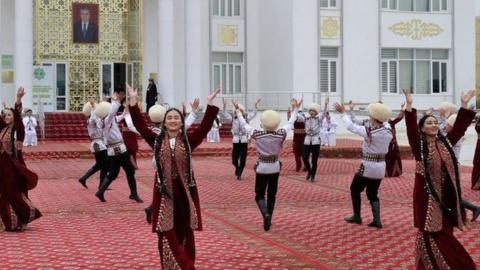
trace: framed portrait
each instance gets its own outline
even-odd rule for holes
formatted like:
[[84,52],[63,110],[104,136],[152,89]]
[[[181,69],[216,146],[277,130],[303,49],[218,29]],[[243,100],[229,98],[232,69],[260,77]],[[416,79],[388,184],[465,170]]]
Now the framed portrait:
[[73,3],[72,4],[73,43],[98,43],[99,10],[99,4]]

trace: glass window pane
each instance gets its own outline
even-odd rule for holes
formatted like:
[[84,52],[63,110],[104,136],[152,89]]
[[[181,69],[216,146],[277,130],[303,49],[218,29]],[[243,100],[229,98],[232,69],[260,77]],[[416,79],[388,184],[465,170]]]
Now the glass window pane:
[[219,52],[216,52],[212,53],[212,62],[227,62],[227,53]]
[[222,89],[227,89],[227,69],[226,71],[227,67],[226,64],[222,64],[222,72],[221,70],[222,77],[222,81],[221,83]]
[[240,0],[234,0],[234,16],[240,16],[240,8],[241,10]]
[[448,79],[447,72],[447,63],[441,63],[441,92],[447,92],[447,77]]
[[440,11],[440,0],[432,0],[432,11]]
[[225,0],[220,0],[220,16],[225,16]]
[[404,11],[413,11],[413,0],[399,0],[399,10]]
[[432,62],[432,93],[439,93],[440,91],[440,66],[439,62]]
[[336,7],[336,0],[330,0],[330,7]]
[[416,0],[416,4],[415,11],[421,12],[425,12],[430,11],[429,4],[429,0]]
[[431,59],[431,50],[425,49],[416,49],[415,52],[415,59]]
[[448,50],[432,50],[432,59],[448,59]]
[[382,62],[381,65],[381,82],[382,92],[386,93],[387,91],[388,93],[388,62]]
[[105,96],[110,96],[111,92],[112,80],[111,76],[112,66],[109,64],[105,64],[107,65],[102,65],[102,95]]
[[397,7],[397,0],[390,0],[390,7],[388,8],[392,9],[396,9]]
[[387,9],[388,7],[388,0],[382,0],[382,8]]
[[232,8],[233,10],[232,4],[232,0],[227,0],[228,7],[227,5],[228,16],[232,16]]
[[62,97],[63,98],[57,98],[56,101],[56,110],[66,110],[66,98]]
[[397,57],[397,50],[395,49],[382,49],[381,52],[382,59],[396,59]]
[[[219,86],[221,85],[221,76],[220,71],[221,73],[220,66],[218,65],[214,65],[213,68],[213,85],[212,89],[214,89]],[[222,88],[222,94],[225,94],[225,88]]]
[[416,61],[416,70],[415,74],[416,76],[415,89],[415,93],[420,94],[426,94],[430,93],[430,62],[428,61]]
[[56,95],[59,96],[65,96],[66,94],[66,65],[64,64],[57,64],[56,69],[56,81],[57,91]]
[[410,89],[414,92],[413,85],[413,61],[400,61],[399,64],[400,68],[399,73],[399,79],[400,89]]
[[414,49],[400,49],[399,52],[399,58],[402,59],[414,59],[413,50]]
[[397,62],[393,61],[390,61],[390,68],[389,72],[390,78],[389,76],[390,82],[390,93],[397,93]]
[[229,71],[228,82],[229,80],[229,93],[232,94],[234,89],[234,71],[233,64],[230,64],[228,69]]
[[320,7],[324,8],[328,7],[328,0],[320,0]]
[[441,8],[443,11],[447,11],[448,9],[448,4],[447,0],[442,0],[442,4]]
[[219,0],[213,0],[213,12],[212,10],[213,15],[220,15],[219,8],[220,8],[219,5]]
[[235,68],[235,91],[236,93],[240,93],[242,88],[241,89],[242,81],[241,67],[240,65],[236,65]]
[[231,63],[243,63],[243,53],[228,53],[228,62]]
[[320,60],[320,88],[321,92],[328,92],[328,60]]
[[330,61],[330,92],[336,92],[336,78],[337,74],[336,69],[336,61]]
[[321,47],[320,50],[320,57],[338,58],[338,48],[336,47]]

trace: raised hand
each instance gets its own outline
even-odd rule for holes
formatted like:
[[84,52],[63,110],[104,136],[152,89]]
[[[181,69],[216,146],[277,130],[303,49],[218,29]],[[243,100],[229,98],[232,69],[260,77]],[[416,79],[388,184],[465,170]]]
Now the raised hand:
[[334,107],[337,112],[342,114],[345,113],[345,109],[344,105],[341,104],[337,102],[334,105]]
[[462,90],[461,99],[462,108],[467,109],[468,109],[468,104],[472,98],[476,95],[475,90],[471,90],[464,92]]
[[348,104],[349,110],[352,111],[354,110],[355,106],[354,102],[351,100],[350,100]]
[[235,109],[235,110],[239,110],[239,106],[237,101],[232,99],[232,103]]
[[255,109],[258,109],[258,106],[261,101],[260,97],[258,100],[257,98],[257,100],[254,106],[255,106]]
[[[135,106],[137,103],[138,93],[137,89],[135,89],[127,83],[126,86],[128,92],[129,98],[130,106]],[[112,96],[113,99],[116,100],[120,97],[120,94],[114,92]],[[116,94],[116,98],[114,97]],[[123,99],[123,97],[120,98]]]
[[221,88],[219,87],[217,87],[216,90],[207,96],[208,104],[209,105],[213,106],[213,101],[217,95],[221,92]]
[[20,86],[17,91],[16,98],[16,104],[22,103],[21,102],[22,97],[26,94],[25,89],[24,90],[23,86]]
[[3,109],[7,109],[7,105],[5,101],[3,101],[2,104],[3,105]]
[[190,103],[191,109],[192,107],[192,112],[195,113],[197,113],[199,109],[199,106],[200,102],[199,98],[197,98],[192,102]]
[[399,110],[403,111],[405,106],[405,102],[404,101],[401,105],[401,109]]
[[406,110],[409,112],[413,111],[412,110],[413,98],[411,94],[410,89],[403,89],[402,91],[405,97],[406,105]]
[[431,107],[424,113],[427,115],[432,115],[434,110],[434,109],[435,108]]
[[325,99],[324,103],[326,106],[329,102],[329,97],[328,95]]

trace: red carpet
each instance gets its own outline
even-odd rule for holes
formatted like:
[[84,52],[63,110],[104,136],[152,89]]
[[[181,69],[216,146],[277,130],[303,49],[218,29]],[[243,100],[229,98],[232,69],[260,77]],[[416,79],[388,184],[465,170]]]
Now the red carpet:
[[[198,269],[414,269],[414,233],[411,203],[413,173],[408,173],[401,177],[384,180],[380,191],[384,229],[380,230],[344,223],[343,218],[351,213],[349,186],[352,176],[358,165],[358,160],[342,160],[320,159],[318,182],[312,184],[304,180],[304,173],[292,172],[293,164],[291,158],[284,158],[284,170],[281,176],[276,208],[273,218],[272,231],[263,233],[261,217],[254,201],[253,158],[249,158],[243,181],[234,180],[232,167],[228,158],[220,157],[197,158],[193,164],[199,187],[205,225],[205,230],[196,234]],[[156,237],[144,221],[143,209],[151,199],[152,171],[150,159],[140,159],[137,174],[140,195],[147,203],[137,204],[128,199],[128,187],[123,173],[112,185],[112,190],[106,192],[107,203],[101,203],[93,196],[98,182],[98,174],[89,180],[89,189],[83,189],[76,180],[92,164],[92,160],[82,159],[56,161],[39,160],[29,161],[28,165],[40,175],[39,187],[29,194],[33,202],[42,210],[44,217],[32,223],[26,232],[18,233],[0,232],[0,269],[159,269],[159,259],[156,247]],[[480,240],[478,236],[480,222],[476,222],[465,231],[456,233],[476,262],[480,262]],[[479,203],[478,194],[468,190],[470,169],[462,168],[464,197]],[[365,222],[370,222],[371,214],[367,199],[363,197],[363,217]],[[406,161],[404,165],[407,171],[413,172],[414,161]]]

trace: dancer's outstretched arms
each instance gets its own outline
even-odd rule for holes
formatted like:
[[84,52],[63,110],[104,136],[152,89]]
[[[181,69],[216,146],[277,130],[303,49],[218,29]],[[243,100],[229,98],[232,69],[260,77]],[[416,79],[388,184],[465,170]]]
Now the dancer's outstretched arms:
[[215,98],[222,89],[218,88],[207,96],[208,103],[205,114],[203,118],[199,128],[195,129],[193,132],[187,133],[190,144],[191,150],[194,151],[196,147],[198,147],[206,137],[212,126],[218,113],[219,108],[213,105],[213,102]]
[[[22,99],[25,94],[26,94],[25,89],[21,86],[20,86],[17,91],[16,97],[15,106],[13,110],[14,118],[17,135],[17,144],[22,143],[23,143],[25,136],[25,128],[21,117],[22,111]],[[20,146],[16,148],[20,150],[21,150],[21,146]]]
[[256,117],[256,116],[258,112],[258,105],[260,104],[261,100],[262,99],[257,99],[257,100],[254,105],[254,109],[250,112],[247,115],[247,121],[249,122]]
[[[238,102],[237,102],[234,100],[232,100],[233,105],[235,109],[235,112],[240,124],[240,127],[244,129],[247,133],[247,134],[251,136],[254,133],[255,129],[247,123],[247,122],[243,116],[242,112],[239,109]],[[253,136],[252,139],[255,139]]]
[[223,106],[222,115],[227,121],[231,123],[232,121],[233,123],[233,118],[231,114],[227,112],[227,102],[224,97],[223,99],[222,97]]
[[466,131],[475,117],[475,112],[468,109],[468,104],[472,98],[476,95],[475,90],[470,90],[465,92],[462,92],[461,97],[461,107],[458,113],[458,115],[454,125],[451,131],[447,135],[448,138],[452,145],[454,145],[464,136]]
[[320,117],[318,119],[320,127],[321,126],[323,125],[323,120],[325,119],[326,115],[326,114],[328,111],[329,98],[328,95],[325,99],[324,103],[324,107]]
[[405,96],[406,108],[405,113],[405,117],[407,133],[408,140],[413,154],[414,154],[416,160],[421,160],[420,141],[420,135],[417,120],[417,115],[416,110],[412,108],[413,98],[411,94],[409,89],[404,89],[403,92]]
[[[185,120],[185,131],[187,131],[194,123],[196,119],[197,114],[199,107],[200,102],[198,98],[197,98],[192,102],[190,103],[192,110],[188,115]],[[182,103],[184,107],[186,106]],[[185,110],[186,112],[186,109]]]
[[283,129],[287,132],[287,133],[294,129],[294,124],[297,119],[297,117],[298,111],[301,106],[302,100],[298,101],[296,99],[292,99],[292,105],[293,111],[289,114],[291,114],[288,121],[285,125],[280,128]]
[[345,111],[345,107],[341,104],[337,102],[338,103],[334,103],[335,109],[338,113],[342,114],[341,118],[343,123],[350,132],[354,133],[363,137],[364,138],[368,138],[368,134],[366,128],[363,126],[356,124],[351,120],[350,116],[346,115]]

